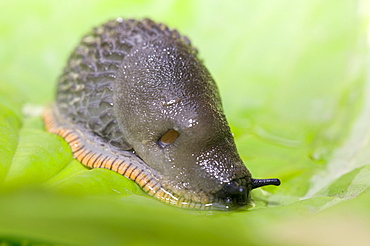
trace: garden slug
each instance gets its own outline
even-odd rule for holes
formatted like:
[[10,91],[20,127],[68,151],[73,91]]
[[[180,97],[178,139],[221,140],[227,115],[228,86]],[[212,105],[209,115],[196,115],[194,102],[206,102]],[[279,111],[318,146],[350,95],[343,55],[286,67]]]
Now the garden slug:
[[188,38],[162,24],[156,23],[148,19],[138,20],[124,20],[120,18],[95,28],[84,37],[71,55],[58,83],[55,103],[46,109],[43,116],[46,128],[50,132],[60,135],[68,142],[76,159],[87,167],[110,169],[134,181],[148,194],[166,203],[185,208],[229,210],[248,204],[251,189],[267,185],[280,185],[279,179],[253,179],[240,158],[222,108],[220,97],[215,83],[208,71],[197,56],[197,51],[191,44]]

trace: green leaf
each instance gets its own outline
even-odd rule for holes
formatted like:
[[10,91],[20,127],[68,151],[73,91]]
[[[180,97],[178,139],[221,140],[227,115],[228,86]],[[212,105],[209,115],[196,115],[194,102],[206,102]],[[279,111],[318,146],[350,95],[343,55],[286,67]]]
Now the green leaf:
[[[47,180],[55,175],[63,169],[69,162],[71,158],[71,155],[66,155],[69,151],[69,147],[67,143],[58,137],[40,130],[26,129],[21,129],[19,136],[17,150],[13,157],[12,164],[9,169],[4,184],[5,186],[24,185],[39,183]],[[56,143],[55,143],[54,139],[58,139]]]
[[[272,0],[268,1],[177,1],[173,0],[139,1],[44,1],[0,1],[0,46],[2,50],[0,63],[0,245],[203,245],[369,245],[370,215],[369,211],[370,195],[370,101],[367,39],[368,35],[369,15],[365,10],[370,6],[367,1]],[[45,131],[40,115],[43,108],[54,100],[56,82],[70,53],[81,37],[93,27],[118,16],[125,18],[149,17],[167,24],[190,38],[218,84],[227,116],[241,157],[255,178],[279,177],[283,184],[278,187],[266,187],[252,191],[253,203],[251,207],[229,212],[185,210],[163,204],[145,194],[136,184],[112,171],[99,169],[89,170],[74,159],[66,142],[61,138]]]
[[21,123],[21,116],[20,109],[18,104],[9,100],[4,96],[15,92],[6,90],[11,87],[5,87],[5,89],[0,87],[1,96],[0,97],[0,152],[0,183],[4,180],[9,169],[14,155],[17,147],[18,136],[19,130]]
[[71,168],[63,170],[64,172],[53,179],[54,183],[56,179],[60,179],[60,176],[71,176],[72,173],[74,175],[66,179],[56,185],[55,188],[60,191],[63,191],[69,194],[84,194],[93,195],[120,194],[121,196],[135,194],[145,194],[135,183],[124,177],[112,171],[103,169],[95,169],[87,171],[79,171],[75,169],[82,169],[81,164],[76,162],[70,164]]

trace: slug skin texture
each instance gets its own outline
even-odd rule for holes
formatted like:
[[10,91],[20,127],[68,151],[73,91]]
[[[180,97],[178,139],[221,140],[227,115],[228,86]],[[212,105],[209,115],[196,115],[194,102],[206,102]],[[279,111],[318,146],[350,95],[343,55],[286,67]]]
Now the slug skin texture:
[[209,72],[198,58],[196,49],[192,47],[189,40],[176,31],[147,19],[137,21],[117,19],[95,28],[83,38],[71,55],[58,82],[56,101],[44,113],[44,121],[47,130],[64,138],[69,144],[76,159],[86,166],[92,168],[106,168],[121,174],[134,181],[150,195],[166,203],[185,208],[228,210],[237,208],[248,204],[250,190],[264,185],[279,185],[278,179],[254,180],[239,156],[229,127],[223,111],[217,87]]

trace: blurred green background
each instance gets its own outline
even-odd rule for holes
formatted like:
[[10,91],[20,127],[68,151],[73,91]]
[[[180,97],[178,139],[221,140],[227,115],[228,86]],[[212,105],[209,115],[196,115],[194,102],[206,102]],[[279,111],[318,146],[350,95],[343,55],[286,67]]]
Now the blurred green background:
[[[226,244],[261,245],[370,245],[370,230],[370,104],[368,50],[367,40],[370,4],[365,0],[303,0],[235,1],[203,0],[112,1],[0,0],[0,118],[0,245],[161,245],[165,244],[188,245],[217,245]],[[83,35],[93,27],[116,17],[129,18],[149,18],[164,23],[190,38],[219,86],[224,108],[236,140],[240,155],[255,178],[279,177],[283,184],[279,187],[268,187],[251,192],[255,207],[231,212],[212,212],[183,210],[165,205],[145,195],[136,185],[117,174],[106,170],[87,170],[74,160],[66,143],[56,136],[45,132],[39,115],[42,108],[53,100],[56,82],[70,53]]]

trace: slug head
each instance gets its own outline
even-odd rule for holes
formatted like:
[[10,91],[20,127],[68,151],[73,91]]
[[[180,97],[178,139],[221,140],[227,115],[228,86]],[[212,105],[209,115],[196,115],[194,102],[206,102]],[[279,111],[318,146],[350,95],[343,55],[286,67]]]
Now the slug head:
[[247,204],[249,200],[249,193],[252,188],[252,180],[249,172],[242,162],[237,152],[232,135],[223,112],[219,95],[216,85],[208,71],[197,57],[196,51],[189,45],[180,40],[165,36],[136,45],[124,59],[118,72],[115,84],[114,105],[114,110],[117,121],[127,143],[131,145],[137,155],[161,175],[163,187],[187,199],[222,209],[234,208]]

